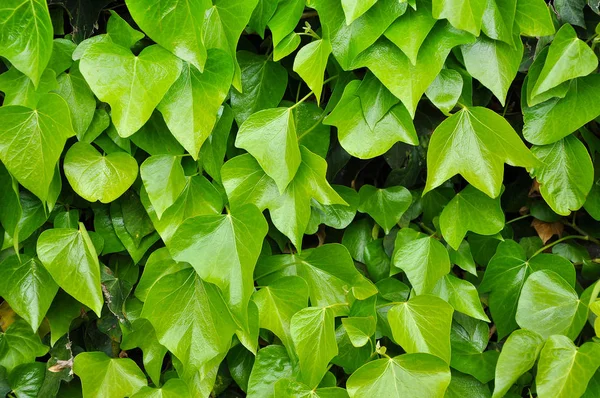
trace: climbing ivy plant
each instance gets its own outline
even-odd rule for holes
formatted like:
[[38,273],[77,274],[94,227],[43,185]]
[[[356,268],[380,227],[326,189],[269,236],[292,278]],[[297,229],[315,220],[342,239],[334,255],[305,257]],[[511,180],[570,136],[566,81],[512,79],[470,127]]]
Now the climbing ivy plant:
[[594,398],[600,395],[600,76],[597,72],[600,12],[597,0],[489,0],[1,0],[0,11],[0,397],[204,397],[439,398],[487,397]]

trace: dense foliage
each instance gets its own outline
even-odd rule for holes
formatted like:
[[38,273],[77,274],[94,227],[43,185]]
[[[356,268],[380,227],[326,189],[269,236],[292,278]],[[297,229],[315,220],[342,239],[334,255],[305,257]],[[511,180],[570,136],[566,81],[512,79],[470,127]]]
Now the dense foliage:
[[591,0],[442,0],[0,0],[0,397],[316,397],[329,398],[420,397],[600,397],[600,143],[599,4]]

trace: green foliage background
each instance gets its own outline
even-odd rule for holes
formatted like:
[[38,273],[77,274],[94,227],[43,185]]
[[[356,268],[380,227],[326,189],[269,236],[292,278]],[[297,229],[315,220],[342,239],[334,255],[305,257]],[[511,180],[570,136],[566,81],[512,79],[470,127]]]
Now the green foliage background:
[[354,0],[1,0],[0,11],[0,396],[21,397],[367,397],[600,397],[600,283],[600,76],[597,72],[600,18],[597,1],[569,0]]

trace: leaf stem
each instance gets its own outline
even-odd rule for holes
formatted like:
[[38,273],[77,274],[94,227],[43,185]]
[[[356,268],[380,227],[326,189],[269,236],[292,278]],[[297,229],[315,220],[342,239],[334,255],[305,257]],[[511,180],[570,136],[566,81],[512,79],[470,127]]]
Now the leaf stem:
[[[310,91],[309,93],[293,105],[289,108],[291,110],[295,108],[302,103],[312,96],[314,93],[314,91]],[[327,79],[323,82],[323,85],[339,77],[339,75],[335,75]]]
[[506,222],[506,224],[508,224],[519,221],[523,219],[527,218],[531,216],[531,214],[528,214],[517,217]]
[[573,229],[579,233],[586,236],[588,238],[585,240],[588,240],[600,246],[600,240],[593,237],[587,232],[573,223],[571,223],[563,219],[562,223],[567,226]]
[[421,222],[419,222],[419,226],[426,232],[432,236],[437,234],[437,232],[426,226],[425,223]]
[[559,239],[544,246],[534,253],[531,257],[532,258],[542,253],[549,248],[550,248],[559,243],[563,242],[567,240],[577,239],[582,240],[589,241],[591,240],[589,236],[585,235],[584,236],[580,235],[570,235]]

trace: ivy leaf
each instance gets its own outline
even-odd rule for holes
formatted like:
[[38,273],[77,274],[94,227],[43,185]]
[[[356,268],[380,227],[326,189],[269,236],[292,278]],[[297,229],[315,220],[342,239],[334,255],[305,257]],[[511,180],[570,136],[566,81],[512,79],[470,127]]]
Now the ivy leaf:
[[203,281],[191,267],[163,276],[155,282],[148,293],[140,317],[148,319],[154,328],[159,341],[181,361],[186,369],[186,373],[197,370],[215,361],[220,362],[227,352],[231,343],[231,338],[236,329],[236,325],[219,290],[216,286]]
[[80,377],[83,389],[83,393],[87,396],[105,397],[124,396],[131,396],[141,388],[147,385],[146,377],[133,360],[126,358],[110,358],[105,354],[101,352],[84,352],[77,355],[74,360],[73,369],[74,373]]
[[228,105],[224,105],[219,111],[218,115],[218,119],[212,132],[202,146],[200,152],[200,158],[202,166],[208,175],[218,182],[222,183],[221,172],[225,157],[229,137],[233,122],[233,113],[231,109]]
[[450,269],[450,264],[448,252],[444,246],[435,238],[429,237],[410,238],[406,240],[406,234],[404,229],[397,234],[392,263],[393,265],[392,274],[396,274],[401,270],[405,272],[414,289],[417,294],[424,294],[431,292],[440,278],[449,273]]
[[350,25],[351,23],[370,9],[378,0],[367,0],[363,1],[359,0],[341,0],[342,6],[346,19],[346,25]]
[[559,256],[547,254],[540,254],[528,260],[522,246],[512,240],[507,240],[499,244],[494,256],[490,261],[486,269],[483,280],[479,288],[480,293],[490,292],[489,299],[490,312],[498,330],[499,338],[503,338],[516,328],[515,316],[522,288],[527,278],[532,272],[545,269],[554,271],[563,276],[566,280],[574,282],[574,269],[570,262]]
[[387,359],[385,358],[372,361],[364,365],[352,374],[347,381],[346,386],[350,397],[394,397],[409,396],[415,394],[421,396],[442,396],[450,383],[451,375],[447,364],[439,358],[429,354],[418,353],[414,354],[406,354]]
[[583,0],[568,1],[562,0],[557,0],[554,6],[561,22],[576,25],[585,28],[586,24],[585,22],[583,9],[586,5],[587,1]]
[[251,16],[250,20],[248,24],[250,28],[260,35],[263,40],[264,36],[265,29],[269,21],[275,12],[276,11],[279,0],[258,0],[258,3],[254,9]]
[[220,50],[211,50],[203,72],[200,72],[190,64],[184,64],[180,76],[171,87],[158,106],[170,131],[185,149],[196,159],[204,142],[210,134],[217,120],[218,111],[228,92],[233,76],[233,65],[231,57],[226,53]]
[[330,360],[338,354],[338,349],[335,336],[334,313],[330,308],[321,308],[311,307],[300,310],[292,317],[290,327],[291,337],[299,359],[300,379],[312,388],[317,386],[327,371]]
[[0,223],[8,235],[13,238],[15,245],[19,242],[18,236],[19,232],[19,222],[21,218],[23,210],[21,204],[19,194],[19,186],[16,180],[9,173],[6,169],[3,164],[0,164],[0,203],[3,203],[0,207]]
[[139,318],[131,321],[131,326],[132,330],[128,330],[127,327],[121,327],[122,333],[122,340],[120,346],[122,350],[130,350],[139,347],[143,352],[143,361],[145,370],[155,384],[159,385],[163,361],[167,351],[165,347],[159,343],[154,329],[151,323],[147,319]]
[[126,5],[132,16],[141,29],[156,42],[180,58],[194,65],[198,70],[203,71],[207,56],[207,52],[202,39],[205,13],[212,5],[209,0],[185,0],[182,5],[178,0],[161,0],[153,4],[142,0],[127,0]]
[[476,36],[479,36],[482,24],[482,20],[485,12],[487,2],[484,0],[469,0],[465,1],[457,0],[434,0],[432,6],[432,14],[434,18],[439,19],[446,18],[455,28],[466,31]]
[[566,81],[549,90],[545,91],[537,96],[533,96],[533,88],[537,81],[547,59],[549,47],[545,47],[537,56],[529,68],[526,80],[526,100],[528,106],[534,106],[555,97],[564,98],[568,91],[570,86],[570,81]]
[[34,85],[30,78],[12,66],[9,70],[0,75],[0,91],[5,93],[3,105],[21,105],[27,107],[34,108],[41,97],[51,91],[55,91],[58,87],[56,73],[50,69],[46,69],[42,75],[37,88]]
[[50,328],[51,335],[50,340],[51,345],[53,346],[65,335],[69,332],[72,321],[77,318],[87,311],[87,308],[82,304],[62,290],[59,290],[54,299],[46,315]]
[[38,86],[41,77],[50,59],[52,51],[53,30],[52,23],[46,1],[42,0],[6,0],[0,12],[0,54],[19,70],[29,77],[33,82],[34,86]]
[[174,203],[185,188],[186,184],[186,179],[183,168],[181,166],[181,158],[178,156],[163,155],[152,156],[145,160],[140,167],[140,173],[146,192],[159,220],[164,212]]
[[394,306],[388,312],[388,318],[394,339],[407,353],[416,353],[420,352],[433,354],[448,363],[450,362],[450,333],[453,310],[452,306],[440,298],[428,295],[414,297],[403,303]]
[[454,108],[460,99],[463,89],[463,79],[460,73],[452,69],[442,69],[435,79],[427,89],[425,93],[428,99],[439,109],[446,115],[449,116],[450,111]]
[[176,398],[188,396],[190,395],[190,393],[186,383],[180,379],[174,378],[167,380],[161,388],[153,388],[146,386],[143,387],[134,394],[131,398]]
[[18,320],[9,325],[3,333],[0,329],[0,364],[10,372],[19,365],[35,361],[36,357],[43,357],[48,351],[48,347],[42,344],[37,333],[31,331],[31,326],[23,320]]
[[[428,172],[426,186],[423,192],[425,193],[439,186],[448,179],[460,173],[469,183],[492,198],[496,198],[500,194],[504,170],[503,162],[515,166],[520,166],[530,169],[537,165],[537,161],[521,140],[509,123],[502,117],[489,109],[480,107],[465,108],[446,119],[437,127],[431,139],[427,155]],[[472,167],[473,163],[478,165],[477,171]],[[459,141],[461,146],[456,145]]]
[[261,250],[263,240],[266,235],[268,228],[267,224],[259,210],[254,205],[249,205],[231,210],[230,214],[197,216],[184,221],[174,234],[168,249],[175,260],[190,263],[203,280],[215,284],[220,287],[233,312],[243,325],[247,324],[247,306],[254,289],[253,276],[253,270]]
[[513,28],[517,4],[517,0],[495,0],[486,2],[486,7],[483,15],[482,24],[482,31],[491,39],[502,41],[512,46],[517,43],[514,41],[520,42],[520,38],[513,38]]
[[583,304],[576,292],[561,276],[553,271],[543,270],[535,272],[528,277],[524,285],[519,300],[515,319],[521,328],[532,330],[545,338],[557,334],[565,334],[573,339],[578,335],[587,317],[587,305]]
[[305,384],[290,378],[286,378],[278,381],[274,386],[274,397],[289,397],[291,396],[299,398],[348,398],[348,395],[345,389],[338,387],[321,387],[312,389]]
[[[295,128],[295,124],[291,108],[277,108],[260,111],[251,115],[240,127],[235,143],[237,147],[247,150],[258,162],[267,175],[273,178],[281,194],[294,177],[301,162],[301,155]],[[279,153],[283,156],[273,157],[271,153]]]
[[353,156],[365,159],[376,157],[388,151],[396,142],[401,141],[414,145],[418,145],[418,138],[410,116],[406,109],[372,74],[368,74],[363,81],[352,81],[345,88],[341,99],[330,115],[325,118],[324,123],[338,127],[338,135],[340,143],[344,149]]
[[63,73],[57,77],[58,88],[55,92],[64,98],[68,105],[71,112],[71,119],[73,126],[78,138],[82,138],[92,122],[96,108],[96,101],[91,90],[81,74],[77,63],[71,67],[68,73]]
[[309,293],[307,284],[302,278],[295,276],[286,276],[262,288],[253,294],[252,299],[257,305],[259,313],[259,323],[260,327],[272,331],[283,343],[288,348],[293,346],[290,333],[290,323],[293,315],[307,306]]
[[532,96],[534,97],[557,86],[566,81],[592,73],[598,67],[598,59],[591,48],[584,42],[577,38],[577,34],[571,25],[565,23],[555,36],[550,46],[546,60],[532,91]]
[[304,9],[305,3],[303,0],[283,0],[278,3],[277,8],[272,18],[269,20],[268,25],[271,31],[273,39],[273,45],[278,46],[294,29],[298,23]]
[[0,294],[10,305],[12,309],[16,312],[30,324],[34,332],[38,329],[58,290],[58,287],[48,272],[37,259],[31,257],[25,254],[9,256],[0,263],[0,268],[5,275],[0,281]]
[[23,364],[14,369],[9,376],[9,382],[12,387],[12,391],[15,396],[22,397],[31,397],[38,396],[45,378],[46,366],[40,362],[33,362],[31,363]]
[[265,347],[259,350],[249,379],[247,392],[249,397],[257,397],[274,398],[274,391],[273,387],[276,382],[284,378],[292,376],[292,364],[284,347],[280,345],[273,344]]
[[466,68],[470,75],[478,80],[494,94],[503,106],[505,105],[506,96],[509,89],[518,72],[523,54],[523,44],[519,38],[515,38],[515,45],[491,39],[481,35],[475,43],[461,46],[461,48]]
[[36,249],[40,260],[60,287],[76,299],[90,308],[100,317],[103,301],[100,279],[100,267],[97,253],[84,225],[80,222],[78,230],[68,228],[64,229],[50,229],[45,231],[39,236]]
[[393,227],[397,224],[404,213],[409,207],[412,202],[412,196],[408,190],[402,186],[398,186],[380,189],[368,184],[362,186],[359,192],[360,202],[358,209],[360,212],[367,213],[382,227],[387,235]]
[[572,396],[581,396],[585,391],[589,381],[594,375],[600,363],[600,345],[594,342],[585,343],[580,347],[576,347],[568,337],[562,336],[550,336],[541,351],[536,378],[537,393],[542,396],[546,395],[561,398],[566,398]]
[[467,232],[471,231],[481,235],[493,235],[501,231],[504,226],[504,214],[500,205],[500,196],[494,200],[471,185],[468,185],[451,200],[444,208],[439,219],[441,231],[447,243],[455,250],[459,250],[460,245]]
[[553,143],[569,135],[600,115],[600,78],[596,73],[588,76],[573,80],[564,98],[555,98],[531,107],[522,104],[522,108],[524,121],[523,134],[526,140],[535,145],[545,145]]
[[0,108],[0,117],[3,121],[0,131],[0,159],[10,173],[26,188],[43,201],[48,199],[53,177],[55,173],[55,168],[67,139],[75,134],[71,125],[69,110],[65,101],[59,95],[50,93],[41,97],[35,109],[18,106],[4,106]]
[[92,45],[86,50],[80,62],[80,69],[82,74],[94,93],[101,101],[106,102],[111,106],[111,112],[112,120],[120,137],[125,138],[131,136],[143,126],[151,116],[153,111],[173,84],[177,80],[182,68],[180,60],[175,57],[158,45],[146,47],[137,57],[129,49],[110,42],[100,42]]
[[518,0],[515,15],[515,21],[519,28],[521,35],[535,37],[548,36],[554,34],[555,32],[554,24],[548,6],[544,0]]
[[474,318],[482,320],[486,322],[490,322],[482,307],[478,292],[474,285],[467,280],[460,279],[452,274],[447,274],[438,281],[431,294],[443,299],[451,305],[457,311]]
[[594,182],[594,174],[593,163],[585,146],[572,134],[552,144],[541,146],[532,146],[532,152],[541,162],[541,167],[533,169],[533,173],[540,185],[540,192],[545,200],[556,213],[565,216],[569,215],[573,211],[580,209],[584,204]]
[[120,197],[136,180],[138,173],[138,165],[134,158],[125,152],[114,152],[107,155],[102,155],[90,144],[80,142],[72,145],[65,156],[64,167],[65,175],[74,191],[85,199],[91,202],[99,201],[103,203],[109,203]]
[[332,50],[331,45],[328,40],[320,39],[312,42],[303,47],[297,54],[294,61],[293,69],[306,83],[313,92],[317,100],[318,105],[321,97],[325,68],[326,69],[328,59]]
[[504,344],[497,363],[495,374],[495,384],[493,398],[499,398],[504,396],[521,375],[532,369],[544,344],[544,339],[536,333],[525,329],[513,331]]
[[354,219],[359,203],[359,197],[354,189],[339,185],[331,186],[348,205],[335,204],[333,205],[322,205],[313,199],[311,205],[311,214],[309,223],[306,234],[316,233],[319,225],[324,224],[336,229],[343,229],[349,226]]

